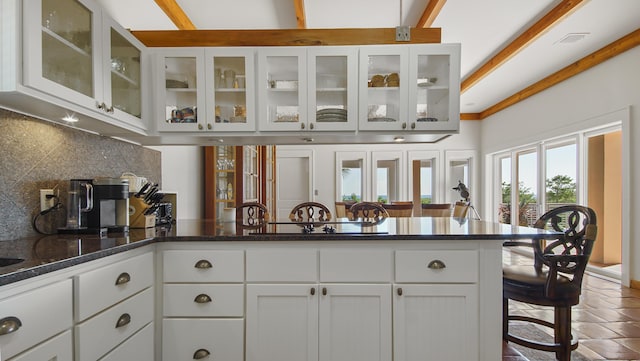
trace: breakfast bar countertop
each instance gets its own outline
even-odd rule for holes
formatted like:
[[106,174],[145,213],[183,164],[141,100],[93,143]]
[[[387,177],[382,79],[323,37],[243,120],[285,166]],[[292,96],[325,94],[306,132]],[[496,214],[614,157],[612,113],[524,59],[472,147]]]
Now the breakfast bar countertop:
[[311,227],[284,221],[271,222],[257,229],[248,229],[240,227],[234,222],[220,222],[212,220],[181,220],[176,224],[147,229],[132,229],[127,233],[108,234],[104,239],[94,235],[47,235],[7,241],[0,241],[0,259],[16,259],[16,263],[0,267],[0,286],[59,270],[157,242],[188,242],[195,241],[226,242],[313,241],[326,241],[330,240],[371,241],[408,240],[412,241],[457,240],[507,240],[557,237],[557,233],[530,228],[477,220],[442,217],[416,217],[412,218],[388,218],[376,225],[343,219],[315,225]]

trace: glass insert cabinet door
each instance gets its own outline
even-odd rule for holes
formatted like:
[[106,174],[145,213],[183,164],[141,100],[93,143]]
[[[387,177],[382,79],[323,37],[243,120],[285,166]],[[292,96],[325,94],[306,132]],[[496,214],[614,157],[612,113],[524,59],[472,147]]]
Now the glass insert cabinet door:
[[207,129],[212,129],[216,131],[255,131],[255,106],[254,51],[250,49],[217,48],[219,49],[207,49],[206,53],[207,95]]
[[308,62],[309,101],[308,108],[309,130],[355,130],[357,125],[357,49],[350,47],[310,47],[307,52]]
[[161,84],[159,106],[163,107],[164,120],[158,123],[159,130],[180,131],[194,131],[205,130],[206,121],[197,110],[205,108],[205,92],[203,87],[204,71],[204,52],[190,49],[164,49],[159,60],[159,65],[161,77]]
[[411,48],[410,53],[409,76],[411,80],[409,88],[409,112],[407,120],[411,130],[457,130],[459,126],[459,80],[460,68],[459,59],[460,49],[457,44],[440,44],[438,45],[426,45]]
[[25,0],[23,4],[24,22],[24,80],[25,84],[81,105],[95,107],[96,99],[102,90],[101,70],[98,66],[100,53],[99,47],[100,11],[96,4],[79,0]]
[[120,111],[139,119],[142,118],[142,86],[141,66],[142,54],[141,49],[143,45],[139,44],[134,45],[132,39],[126,38],[115,29],[116,24],[113,21],[105,19],[106,24],[110,26],[107,35],[109,41],[104,42],[110,47],[107,50],[109,55],[108,72],[111,75],[107,78],[110,83],[106,88],[110,90],[110,99],[106,102],[115,109],[113,111]]
[[264,48],[258,50],[258,97],[259,107],[257,115],[261,130],[295,131],[308,130],[307,113],[303,110],[306,105],[307,88],[306,73],[306,49],[293,47],[276,48]]
[[408,47],[384,46],[373,46],[360,48],[360,70],[359,91],[360,95],[359,124],[359,130],[401,130],[407,128],[406,113],[407,86],[406,85],[408,73]]

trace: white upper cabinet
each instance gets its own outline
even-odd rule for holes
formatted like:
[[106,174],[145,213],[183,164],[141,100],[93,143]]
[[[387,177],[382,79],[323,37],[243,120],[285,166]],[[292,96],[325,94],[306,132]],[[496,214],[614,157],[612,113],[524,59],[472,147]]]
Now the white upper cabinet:
[[255,114],[255,69],[254,50],[245,48],[207,48],[205,53],[206,63],[206,86],[207,112],[206,116],[207,128],[216,131],[255,131],[256,127]]
[[157,50],[155,74],[158,94],[156,99],[157,125],[159,131],[171,131],[178,132],[182,131],[193,132],[206,129],[206,104],[205,67],[204,48],[163,48]]
[[339,131],[346,130],[355,131],[357,124],[357,87],[358,67],[357,60],[358,52],[356,47],[310,47],[307,52],[308,64],[308,96],[307,117],[309,130],[316,130]]
[[405,46],[364,46],[360,48],[359,119],[359,131],[401,130],[423,132],[432,132],[457,131],[459,126],[460,46],[456,44],[429,44]]
[[459,127],[460,64],[460,46],[456,44],[439,44],[437,45],[429,45],[415,46],[410,49],[409,74],[409,112],[406,117],[410,130],[425,131],[457,131]]
[[407,110],[406,105],[408,89],[406,85],[408,81],[408,58],[409,50],[407,46],[368,46],[360,48],[359,107],[359,130],[373,131],[388,130],[399,130],[407,128]]
[[258,77],[257,81],[258,99],[257,115],[260,130],[275,131],[303,131],[308,130],[307,96],[307,50],[303,47],[275,47],[271,48],[262,48],[258,50]]
[[143,44],[107,16],[96,3],[84,0],[24,0],[23,5],[23,82],[26,86],[81,106],[95,112],[127,123],[142,130],[146,130],[143,95],[148,89],[143,86],[144,82],[143,62],[145,62],[146,50]]

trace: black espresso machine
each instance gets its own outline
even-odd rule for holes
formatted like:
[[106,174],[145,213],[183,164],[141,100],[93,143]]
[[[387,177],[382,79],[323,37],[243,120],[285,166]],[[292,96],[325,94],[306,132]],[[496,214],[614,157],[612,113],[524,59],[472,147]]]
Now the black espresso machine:
[[67,222],[66,227],[57,229],[59,233],[84,234],[122,233],[129,231],[129,186],[127,178],[105,178],[91,179],[71,179],[70,183],[67,206]]

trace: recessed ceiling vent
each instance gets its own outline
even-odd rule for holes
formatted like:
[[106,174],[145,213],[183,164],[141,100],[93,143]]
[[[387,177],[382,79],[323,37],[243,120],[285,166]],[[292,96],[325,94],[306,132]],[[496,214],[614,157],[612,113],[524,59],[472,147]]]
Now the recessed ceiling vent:
[[555,43],[566,44],[575,43],[582,40],[588,35],[591,33],[568,33]]

